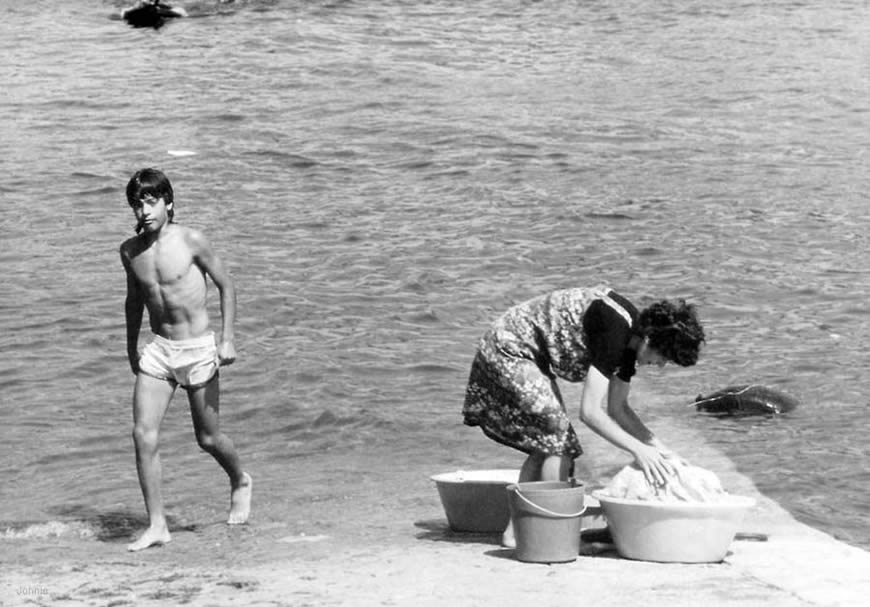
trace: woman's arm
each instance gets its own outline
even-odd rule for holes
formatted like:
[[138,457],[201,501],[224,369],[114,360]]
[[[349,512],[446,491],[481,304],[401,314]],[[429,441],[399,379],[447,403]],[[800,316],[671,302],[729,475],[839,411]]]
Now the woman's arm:
[[628,396],[631,384],[614,377],[610,382],[608,393],[607,414],[623,429],[638,440],[649,445],[654,445],[655,438],[653,434],[640,419],[628,403]]
[[[632,454],[636,462],[651,484],[664,484],[666,477],[673,473],[673,469],[656,447],[645,440],[656,441],[649,431],[629,408],[630,414],[622,413],[623,419],[615,419],[610,415],[612,399],[622,401],[627,408],[627,398],[630,385],[619,380],[610,380],[592,365],[589,370],[584,385],[580,413],[580,419],[595,432],[616,446]],[[608,402],[607,411],[602,407],[606,396]],[[635,419],[638,425],[632,425]],[[630,431],[622,423],[626,424]]]
[[628,396],[630,389],[630,384],[614,377],[610,382],[607,411],[609,416],[615,421],[627,432],[642,442],[655,448],[663,454],[678,458],[675,453],[662,443],[642,421],[628,403]]

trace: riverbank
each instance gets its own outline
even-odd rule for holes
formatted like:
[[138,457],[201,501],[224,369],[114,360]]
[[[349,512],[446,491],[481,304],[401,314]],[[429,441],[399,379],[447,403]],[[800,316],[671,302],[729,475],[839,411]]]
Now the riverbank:
[[[124,605],[177,604],[226,606],[237,605],[423,605],[594,605],[744,606],[798,606],[851,607],[865,604],[870,588],[870,555],[798,522],[773,501],[759,494],[750,480],[738,472],[729,460],[707,446],[702,439],[681,429],[663,438],[695,463],[715,470],[731,493],[754,496],[758,501],[740,529],[747,534],[766,534],[767,541],[735,540],[724,563],[692,565],[638,562],[622,559],[609,545],[584,545],[577,562],[558,565],[525,564],[514,560],[512,551],[499,547],[496,537],[452,533],[448,528],[435,489],[417,466],[396,474],[408,476],[408,495],[393,496],[366,489],[344,503],[311,504],[328,521],[301,532],[301,522],[269,521],[266,496],[260,498],[261,510],[248,526],[235,530],[218,523],[202,525],[175,524],[172,544],[133,555],[123,551],[126,532],[111,536],[67,524],[63,533],[22,538],[7,534],[1,563],[4,571],[0,597],[2,605]],[[584,436],[591,453],[614,453]],[[590,461],[592,467],[613,469],[614,460]]]

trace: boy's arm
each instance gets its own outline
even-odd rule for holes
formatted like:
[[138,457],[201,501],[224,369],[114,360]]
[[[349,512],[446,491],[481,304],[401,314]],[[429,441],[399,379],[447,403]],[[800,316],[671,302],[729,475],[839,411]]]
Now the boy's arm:
[[139,284],[132,271],[126,252],[121,248],[121,259],[126,273],[127,291],[125,302],[126,340],[128,360],[134,374],[138,373],[138,339],[144,312],[144,298]]
[[199,231],[191,231],[189,235],[195,263],[211,278],[220,293],[220,306],[222,319],[221,338],[218,347],[218,354],[220,365],[230,365],[237,358],[234,343],[234,325],[236,313],[236,296],[234,283],[223,263],[214,251],[207,239]]

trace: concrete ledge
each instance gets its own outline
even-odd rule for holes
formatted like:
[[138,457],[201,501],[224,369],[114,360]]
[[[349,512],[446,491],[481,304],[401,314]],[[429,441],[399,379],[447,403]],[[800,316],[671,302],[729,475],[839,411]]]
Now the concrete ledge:
[[758,528],[766,530],[770,537],[768,542],[734,542],[733,547],[734,554],[728,560],[744,573],[814,605],[834,607],[838,606],[867,605],[870,601],[866,597],[870,596],[870,553],[838,541],[828,535],[796,521],[776,503],[762,497],[762,510],[748,522]]

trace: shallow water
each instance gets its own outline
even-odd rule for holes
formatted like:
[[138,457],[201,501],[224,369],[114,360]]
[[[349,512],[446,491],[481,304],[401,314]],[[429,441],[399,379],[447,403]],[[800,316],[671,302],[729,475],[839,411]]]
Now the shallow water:
[[[0,27],[4,177],[0,181],[0,350],[1,492],[10,533],[50,534],[52,521],[99,520],[97,535],[122,537],[142,510],[129,438],[131,376],[124,356],[124,278],[116,249],[134,225],[122,191],[133,170],[153,164],[168,172],[176,189],[178,220],[205,230],[229,266],[239,288],[238,362],[223,374],[223,422],[258,477],[269,520],[290,520],[301,503],[338,511],[353,492],[398,491],[401,478],[458,467],[511,466],[519,461],[461,424],[459,411],[474,342],[492,318],[511,304],[553,288],[607,282],[640,304],[654,297],[684,296],[698,303],[710,337],[700,365],[689,369],[643,370],[634,391],[634,404],[651,426],[688,424],[721,449],[764,491],[801,519],[857,546],[870,547],[870,434],[861,361],[867,339],[868,160],[868,18],[865,2],[719,2],[715,7],[673,2],[289,2],[188,3],[191,16],[157,31],[128,29],[116,16],[122,2],[53,4],[40,0],[10,7]],[[185,522],[219,518],[225,500],[222,474],[194,445],[181,397],[165,420],[164,449],[168,508]],[[802,400],[802,408],[780,418],[711,419],[684,407],[699,393],[749,381],[771,385]]]

